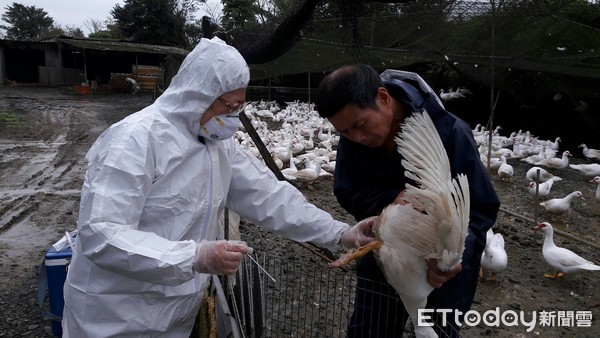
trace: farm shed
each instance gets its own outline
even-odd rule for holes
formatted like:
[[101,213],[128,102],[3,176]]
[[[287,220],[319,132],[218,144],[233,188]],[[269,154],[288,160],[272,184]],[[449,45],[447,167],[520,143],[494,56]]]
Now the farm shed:
[[64,37],[62,36],[42,41],[26,41],[0,40],[0,85],[8,82],[25,83],[36,83],[50,85],[74,85],[82,83],[95,81],[98,85],[108,84],[113,73],[135,74],[134,70],[142,66],[161,67],[167,79],[173,63],[177,65],[189,52],[177,47],[128,42],[104,39],[78,38]]

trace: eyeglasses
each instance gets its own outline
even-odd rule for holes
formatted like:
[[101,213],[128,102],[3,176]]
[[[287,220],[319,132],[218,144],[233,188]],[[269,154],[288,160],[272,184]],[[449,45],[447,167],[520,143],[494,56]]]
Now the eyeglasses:
[[243,111],[245,108],[247,104],[247,102],[231,104],[221,97],[218,97],[219,102],[220,101],[230,110],[228,116],[238,117],[239,113]]

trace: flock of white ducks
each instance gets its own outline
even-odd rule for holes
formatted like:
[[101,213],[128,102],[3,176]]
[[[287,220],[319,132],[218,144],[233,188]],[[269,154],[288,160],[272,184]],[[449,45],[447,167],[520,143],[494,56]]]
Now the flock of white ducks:
[[[321,118],[311,105],[297,101],[287,102],[283,109],[274,101],[250,102],[246,107],[245,112],[286,179],[310,186],[326,175],[332,175],[335,169],[336,150],[339,137],[332,125],[325,119]],[[514,174],[514,170],[509,162],[517,159],[532,165],[526,175],[526,179],[531,182],[527,188],[529,193],[541,199],[548,199],[539,203],[549,215],[559,215],[569,212],[571,201],[584,197],[580,190],[565,196],[550,199],[552,185],[563,179],[550,171],[570,169],[576,170],[586,176],[593,177],[589,182],[598,184],[595,198],[600,200],[600,163],[569,164],[569,158],[573,155],[567,150],[558,155],[560,136],[552,140],[541,140],[527,131],[512,132],[509,136],[500,136],[500,125],[492,131],[492,148],[488,150],[489,131],[478,124],[473,131],[484,165],[488,166],[488,154],[492,154],[489,161],[491,172],[496,172],[502,181],[509,181]],[[482,257],[482,269],[493,275],[485,279],[493,279],[494,275],[506,268],[508,261],[504,247],[504,240],[501,235],[490,230],[485,252]],[[546,234],[544,245],[544,257],[548,263],[562,273],[570,273],[575,270],[588,268],[595,269],[595,265],[582,264],[576,268],[558,264],[560,254],[572,259],[575,254],[565,249],[560,248],[552,249],[552,229],[549,223],[545,222],[540,227]],[[247,133],[241,131],[235,134],[239,144],[260,159],[261,156],[254,143]],[[592,162],[600,160],[600,150],[588,148],[585,144],[581,144],[584,156]],[[552,277],[559,277],[558,273]]]
[[[600,201],[600,164],[592,162],[600,162],[600,150],[588,148],[583,142],[580,146],[583,156],[592,163],[571,164],[568,159],[573,156],[568,149],[557,155],[561,138],[557,137],[553,140],[541,140],[528,132],[514,132],[507,136],[500,136],[500,125],[492,131],[492,147],[488,149],[489,139],[489,133],[482,125],[477,125],[473,130],[473,134],[479,147],[482,163],[489,168],[490,173],[497,173],[501,181],[508,181],[515,172],[508,161],[517,160],[533,165],[527,172],[525,178],[530,182],[527,188],[530,195],[540,200],[539,205],[543,207],[548,217],[564,216],[570,214],[572,202],[584,198],[583,189],[574,191],[564,196],[552,197],[551,192],[552,186],[563,179],[551,172],[559,172],[565,170],[575,170],[588,177],[594,177],[588,182],[597,184],[595,198]],[[586,260],[569,250],[557,247],[554,243],[552,226],[547,222],[542,222],[537,228],[543,230],[546,236],[543,247],[543,255],[546,262],[558,271],[557,273],[545,276],[555,278],[580,270],[600,270],[600,267]],[[487,237],[487,242],[481,262],[483,277],[483,271],[488,270],[493,275],[506,267],[507,263],[504,248],[504,241],[501,234],[495,234],[490,230]]]
[[[339,136],[327,119],[321,118],[311,105],[297,101],[287,102],[284,108],[274,101],[249,102],[245,109],[246,114],[286,180],[301,183],[308,187],[317,182],[320,177],[332,175],[335,169],[336,148],[339,140]],[[258,158],[263,159],[249,134],[239,130],[236,134],[236,138],[240,145]]]

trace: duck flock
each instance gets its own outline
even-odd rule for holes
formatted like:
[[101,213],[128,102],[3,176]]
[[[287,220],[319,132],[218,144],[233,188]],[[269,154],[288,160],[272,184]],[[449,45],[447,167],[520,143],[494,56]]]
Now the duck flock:
[[[563,222],[570,216],[572,203],[585,198],[583,192],[590,183],[596,184],[595,195],[590,198],[600,201],[600,150],[588,148],[584,143],[580,144],[586,163],[574,164],[569,162],[572,154],[569,150],[559,151],[560,136],[550,140],[543,140],[527,131],[512,132],[508,137],[500,135],[501,126],[493,130],[490,144],[490,132],[478,124],[472,131],[477,143],[482,163],[489,168],[490,175],[498,175],[501,184],[510,181],[514,174],[513,161],[518,161],[529,166],[524,178],[528,183],[527,189],[533,200],[538,202],[545,212],[545,217]],[[545,274],[549,278],[558,278],[566,274],[584,270],[600,270],[600,267],[566,248],[556,247],[553,238],[554,230],[550,222],[542,222],[537,227],[545,236],[542,252],[545,261],[556,270],[554,274]],[[506,268],[508,261],[502,235],[490,229],[487,235],[487,244],[482,259],[482,269],[488,271],[487,280],[494,279],[495,275]],[[557,196],[551,193],[552,186],[564,180],[555,173],[563,173],[567,175],[570,170],[578,172],[586,177],[586,181],[574,182],[576,186],[582,187],[563,196]]]
[[[510,182],[515,172],[511,164],[515,161],[521,161],[531,166],[525,177],[529,182],[528,191],[545,210],[549,217],[564,217],[569,215],[572,203],[579,199],[585,199],[581,189],[573,191],[565,196],[552,197],[551,190],[554,184],[559,184],[564,179],[552,173],[562,170],[574,170],[589,178],[589,182],[597,185],[594,198],[600,203],[600,150],[588,148],[583,142],[580,146],[587,162],[578,164],[568,163],[572,154],[569,150],[559,151],[561,139],[557,137],[553,140],[543,140],[527,131],[512,132],[509,136],[501,136],[499,125],[492,132],[490,148],[490,131],[478,124],[472,131],[479,149],[482,163],[489,168],[491,174],[497,174],[501,182]],[[284,176],[288,181],[299,182],[308,187],[317,182],[321,177],[334,175],[336,150],[339,136],[327,119],[320,117],[310,104],[298,101],[287,102],[282,109],[276,101],[253,101],[246,106],[245,113]],[[568,249],[557,247],[554,243],[552,225],[548,222],[542,222],[537,227],[546,235],[542,250],[545,261],[557,271],[545,277],[556,277],[582,270],[600,270],[600,266],[585,259]],[[488,235],[487,246],[482,257],[482,268],[488,272],[488,279],[493,279],[495,275],[505,269],[508,262],[502,235],[489,230]],[[255,143],[245,131],[241,130],[234,135],[240,146],[246,149],[259,159],[262,157]]]
[[[340,138],[329,121],[319,116],[309,104],[296,101],[292,102],[287,102],[285,108],[281,109],[277,102],[271,101],[249,102],[244,111],[285,178],[289,181],[298,182],[308,186],[317,182],[320,177],[333,175],[335,168],[336,148]],[[249,135],[240,130],[235,136],[240,145],[258,158],[263,159],[256,145]]]

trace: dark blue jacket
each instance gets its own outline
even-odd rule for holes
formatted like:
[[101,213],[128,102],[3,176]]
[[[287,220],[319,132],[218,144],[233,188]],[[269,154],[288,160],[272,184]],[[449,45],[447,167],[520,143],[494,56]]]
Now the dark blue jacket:
[[[471,307],[475,293],[481,254],[485,246],[486,231],[495,223],[500,203],[485,169],[481,162],[471,129],[469,125],[444,109],[436,98],[434,93],[421,90],[418,83],[405,79],[404,81],[387,78],[384,84],[392,96],[404,104],[406,112],[418,113],[426,110],[431,117],[441,138],[449,159],[453,178],[459,173],[467,174],[470,190],[471,204],[469,230],[462,261],[463,269],[458,275],[440,288],[433,291],[429,298],[430,306],[438,308],[453,308],[465,311]],[[404,189],[407,180],[404,175],[404,168],[401,163],[402,156],[396,151],[389,153],[383,148],[369,148],[342,137],[337,150],[337,158],[334,185],[334,193],[340,204],[344,208],[358,220],[380,214],[384,207],[393,202],[400,191]],[[357,262],[357,276],[373,280],[385,281],[385,277],[375,262],[372,255],[368,255]]]

